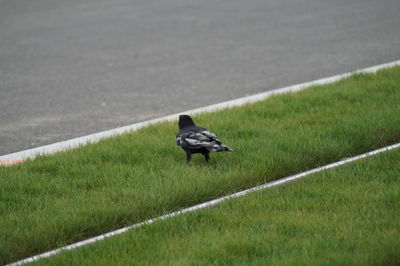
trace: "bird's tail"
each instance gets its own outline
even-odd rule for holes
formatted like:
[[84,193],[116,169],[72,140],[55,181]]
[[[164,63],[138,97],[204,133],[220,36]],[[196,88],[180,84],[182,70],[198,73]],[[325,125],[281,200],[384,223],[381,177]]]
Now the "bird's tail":
[[231,148],[224,144],[220,143],[218,144],[214,144],[211,146],[207,147],[208,150],[212,152],[218,152],[229,151],[233,151],[235,150]]
[[235,150],[231,148],[226,145],[222,144],[221,147],[223,148],[222,151],[235,151]]

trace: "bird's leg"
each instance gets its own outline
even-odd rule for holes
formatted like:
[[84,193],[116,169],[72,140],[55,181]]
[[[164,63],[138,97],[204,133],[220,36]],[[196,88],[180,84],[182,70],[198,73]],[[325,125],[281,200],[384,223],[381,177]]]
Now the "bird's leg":
[[203,153],[203,154],[205,157],[205,161],[208,162],[210,158],[209,155],[208,151],[207,153]]
[[191,153],[190,152],[186,152],[186,164],[188,164],[191,160]]

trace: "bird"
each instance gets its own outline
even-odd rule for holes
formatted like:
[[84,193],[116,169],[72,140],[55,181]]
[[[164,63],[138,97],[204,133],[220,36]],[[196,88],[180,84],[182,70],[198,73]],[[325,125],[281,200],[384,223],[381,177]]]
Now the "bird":
[[206,163],[210,160],[209,152],[235,151],[234,150],[221,142],[213,132],[205,128],[197,126],[189,115],[179,115],[179,131],[176,136],[176,144],[182,148],[186,153],[186,165],[191,161],[191,155],[196,153],[200,153],[204,155]]

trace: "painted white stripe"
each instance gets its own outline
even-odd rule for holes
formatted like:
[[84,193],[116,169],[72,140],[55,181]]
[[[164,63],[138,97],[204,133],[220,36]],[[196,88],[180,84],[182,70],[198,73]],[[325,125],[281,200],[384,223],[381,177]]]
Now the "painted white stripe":
[[392,145],[369,152],[329,164],[300,173],[270,182],[248,189],[232,194],[183,209],[178,211],[173,212],[129,226],[110,232],[75,243],[34,256],[9,264],[7,266],[12,266],[21,265],[56,255],[62,251],[71,250],[117,235],[121,234],[130,230],[162,220],[186,213],[191,212],[208,207],[216,205],[226,200],[243,196],[253,192],[261,190],[286,183],[312,174],[336,167],[368,157],[395,149],[400,148],[400,143]]
[[277,89],[254,95],[236,99],[208,106],[195,109],[150,120],[93,134],[39,147],[31,149],[0,156],[0,165],[11,165],[30,158],[34,158],[40,154],[52,154],[61,151],[74,148],[87,143],[95,143],[105,138],[135,131],[153,124],[168,121],[177,121],[180,114],[187,114],[192,115],[202,113],[211,112],[231,107],[235,107],[264,100],[265,99],[273,95],[296,92],[314,85],[321,85],[331,83],[348,77],[356,73],[372,73],[382,69],[400,65],[400,60],[383,64],[359,70],[308,82]]

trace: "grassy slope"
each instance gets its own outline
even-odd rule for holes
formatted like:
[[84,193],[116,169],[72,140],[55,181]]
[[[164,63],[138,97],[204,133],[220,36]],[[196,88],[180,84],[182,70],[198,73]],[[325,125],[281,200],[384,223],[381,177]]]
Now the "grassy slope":
[[286,185],[258,192],[239,199],[230,200],[214,208],[187,214],[137,229],[111,239],[48,259],[39,262],[43,265],[212,265],[396,265],[400,262],[400,163],[400,151],[393,151],[333,170],[329,170]]
[[222,195],[333,161],[400,141],[400,66],[374,75],[358,75],[335,84],[312,88],[292,95],[277,96],[256,104],[194,117],[199,125],[211,128],[227,144],[237,150],[236,152],[212,154],[210,164],[205,164],[198,155],[188,167],[184,163],[184,153],[175,145],[176,123],[166,123],[52,156],[46,156],[12,167],[0,168],[0,263],[7,262],[82,239]]

